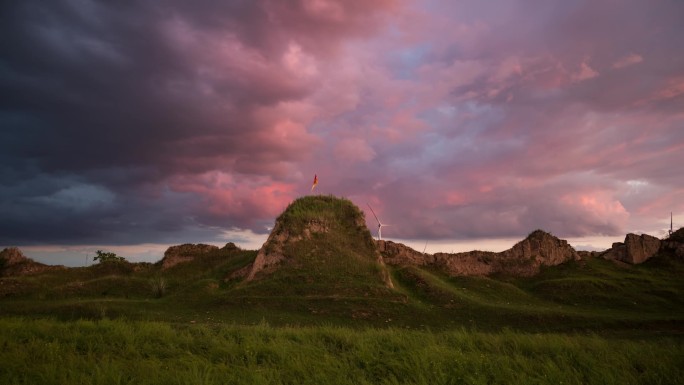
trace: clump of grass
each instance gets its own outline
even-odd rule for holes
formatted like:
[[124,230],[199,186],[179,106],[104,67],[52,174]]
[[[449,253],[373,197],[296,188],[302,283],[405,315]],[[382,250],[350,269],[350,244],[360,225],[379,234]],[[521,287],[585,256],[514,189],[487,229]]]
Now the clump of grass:
[[336,197],[331,195],[319,195],[317,196],[308,196],[299,198],[291,203],[283,213],[278,217],[277,221],[282,223],[285,228],[296,233],[301,231],[312,219],[320,220],[330,225],[343,227],[349,229],[355,228],[358,225],[365,227],[364,213],[348,199]]
[[151,289],[153,294],[155,298],[159,298],[163,297],[166,293],[167,287],[167,282],[162,276],[158,275],[151,278],[150,283]]

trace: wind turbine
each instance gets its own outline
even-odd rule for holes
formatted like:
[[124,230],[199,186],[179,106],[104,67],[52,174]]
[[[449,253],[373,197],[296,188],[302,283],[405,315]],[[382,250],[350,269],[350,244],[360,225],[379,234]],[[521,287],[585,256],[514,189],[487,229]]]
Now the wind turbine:
[[669,232],[670,237],[673,233],[673,222],[672,211],[671,213],[671,226]]
[[371,206],[367,202],[367,204],[375,218],[378,223],[378,240],[381,240],[381,230],[383,226],[391,226],[386,224],[381,223]]

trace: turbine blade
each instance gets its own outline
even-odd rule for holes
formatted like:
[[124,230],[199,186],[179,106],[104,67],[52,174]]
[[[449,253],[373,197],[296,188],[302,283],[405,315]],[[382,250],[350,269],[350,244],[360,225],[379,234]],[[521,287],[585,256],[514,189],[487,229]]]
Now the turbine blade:
[[370,204],[367,203],[367,204],[376,220],[380,225],[381,223],[378,218],[374,211],[370,205]]

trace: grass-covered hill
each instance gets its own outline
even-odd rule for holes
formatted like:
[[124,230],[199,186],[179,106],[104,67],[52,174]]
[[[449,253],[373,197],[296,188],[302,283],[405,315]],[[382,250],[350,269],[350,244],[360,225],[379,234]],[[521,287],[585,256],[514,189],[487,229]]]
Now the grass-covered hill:
[[273,230],[251,266],[245,283],[239,286],[236,290],[253,294],[257,292],[267,296],[284,294],[316,298],[321,297],[392,297],[391,280],[373,239],[366,225],[363,212],[350,201],[330,196],[307,196],[293,201],[276,220]]

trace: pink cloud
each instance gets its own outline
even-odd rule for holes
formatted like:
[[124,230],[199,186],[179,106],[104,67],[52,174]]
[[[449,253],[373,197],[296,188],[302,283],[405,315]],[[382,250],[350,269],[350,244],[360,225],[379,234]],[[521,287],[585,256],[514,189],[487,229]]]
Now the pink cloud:
[[684,93],[684,76],[675,78],[669,79],[666,86],[656,92],[652,97],[653,100],[664,100],[676,98],[681,97]]
[[629,55],[622,57],[613,63],[612,67],[616,69],[618,69],[628,67],[642,62],[643,61],[643,57],[637,54],[631,53]]
[[591,192],[579,192],[563,195],[560,199],[563,204],[569,209],[578,211],[579,215],[588,216],[594,221],[606,221],[617,222],[624,226],[629,216],[629,214],[621,203],[621,202],[614,198],[610,192],[604,191],[595,191]]
[[340,160],[347,162],[367,162],[372,160],[376,155],[375,151],[362,139],[354,138],[341,140],[335,147],[335,156]]
[[597,77],[599,73],[593,69],[584,61],[580,64],[580,70],[572,75],[572,81],[582,81]]
[[[244,177],[215,171],[197,175],[178,176],[168,181],[172,191],[186,193],[192,193],[201,198],[199,202],[194,208],[197,216],[211,223],[219,223],[227,218],[235,219],[252,228],[261,222],[277,216],[296,196],[296,185],[291,183],[276,182],[265,178],[259,179]],[[257,230],[264,231],[263,227]]]

